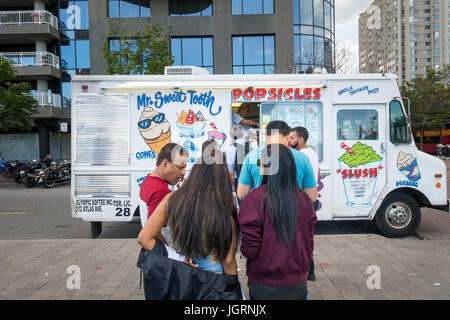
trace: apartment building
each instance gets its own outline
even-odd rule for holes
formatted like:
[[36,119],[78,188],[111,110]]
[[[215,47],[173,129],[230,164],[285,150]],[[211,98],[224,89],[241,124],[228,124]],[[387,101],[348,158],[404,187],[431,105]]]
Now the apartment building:
[[450,56],[449,48],[450,30],[449,20],[450,8],[449,0],[375,0],[367,10],[359,16],[359,45],[360,73],[377,73],[381,72],[394,73],[399,76],[399,84],[402,85],[414,78],[425,76],[427,69],[432,68],[438,69],[449,64]]
[[[10,132],[0,135],[0,152],[4,158],[18,160],[29,160],[38,158],[42,154],[51,153],[57,158],[70,158],[70,136],[65,129],[70,121],[70,109],[63,109],[61,97],[61,82],[62,74],[60,56],[60,42],[65,37],[61,32],[59,16],[59,1],[47,0],[0,0],[0,57],[10,60],[16,73],[16,81],[25,81],[30,83],[32,88],[32,94],[36,101],[38,112],[32,119],[33,129],[30,133]],[[64,140],[66,147],[62,147]]]

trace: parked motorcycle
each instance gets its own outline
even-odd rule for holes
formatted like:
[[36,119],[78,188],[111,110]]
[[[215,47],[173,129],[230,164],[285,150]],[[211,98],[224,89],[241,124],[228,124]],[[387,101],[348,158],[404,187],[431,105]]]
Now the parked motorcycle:
[[24,185],[30,188],[34,187],[34,186],[43,184],[47,188],[53,188],[55,184],[71,180],[71,164],[70,160],[65,160],[59,163],[53,161],[53,157],[50,155],[46,155],[40,162],[36,162],[35,165],[26,172],[23,179]]
[[12,178],[11,171],[11,165],[7,159],[1,158],[0,159],[0,175],[7,179],[8,179]]
[[34,160],[30,163],[24,166],[22,170],[18,173],[20,173],[20,177],[24,185],[28,188],[32,188],[34,187],[36,182],[35,179],[36,172],[41,169],[42,169],[42,164],[40,160],[41,159],[37,160]]

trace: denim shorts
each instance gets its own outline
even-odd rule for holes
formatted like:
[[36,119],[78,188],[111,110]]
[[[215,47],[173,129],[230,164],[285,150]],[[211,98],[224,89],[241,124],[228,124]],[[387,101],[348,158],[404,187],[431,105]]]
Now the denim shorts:
[[210,271],[211,272],[223,274],[224,272],[222,265],[220,261],[213,263],[212,261],[212,257],[210,256],[205,257],[207,258],[199,257],[194,257],[193,260],[194,260],[194,264],[198,264],[200,270]]

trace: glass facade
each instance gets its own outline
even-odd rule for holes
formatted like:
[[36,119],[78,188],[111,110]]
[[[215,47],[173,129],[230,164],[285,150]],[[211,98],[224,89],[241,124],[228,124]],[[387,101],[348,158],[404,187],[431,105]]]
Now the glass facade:
[[150,4],[150,0],[109,0],[109,18],[120,18],[143,17],[151,17]]
[[207,69],[212,74],[214,73],[213,62],[213,37],[173,37],[171,40],[171,51],[174,61],[173,65],[176,66],[188,65],[201,67]]
[[265,35],[263,36],[234,36],[232,40],[233,58],[233,74],[271,74],[275,73],[275,41],[273,35]]
[[303,72],[311,68],[325,67],[328,72],[334,72],[334,44],[335,40],[334,35],[334,0],[293,0],[294,42],[294,63],[296,67],[296,72]]
[[232,12],[233,15],[240,15],[261,14],[274,14],[274,0],[231,0]]
[[169,15],[172,16],[213,16],[212,9],[213,5],[212,4],[212,0],[204,0],[200,1],[196,0],[169,0]]
[[61,2],[60,15],[62,39],[61,40],[61,60],[62,82],[62,107],[67,108],[71,106],[71,76],[78,74],[90,74],[90,57],[89,34],[89,25],[88,0],[70,0],[72,1]]

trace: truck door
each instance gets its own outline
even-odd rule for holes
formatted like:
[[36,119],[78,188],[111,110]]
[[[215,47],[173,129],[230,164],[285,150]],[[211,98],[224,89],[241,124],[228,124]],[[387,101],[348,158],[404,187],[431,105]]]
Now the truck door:
[[334,148],[333,167],[333,172],[335,184],[333,218],[363,218],[369,216],[386,183],[386,122],[385,105],[334,105],[335,132],[336,140]]

